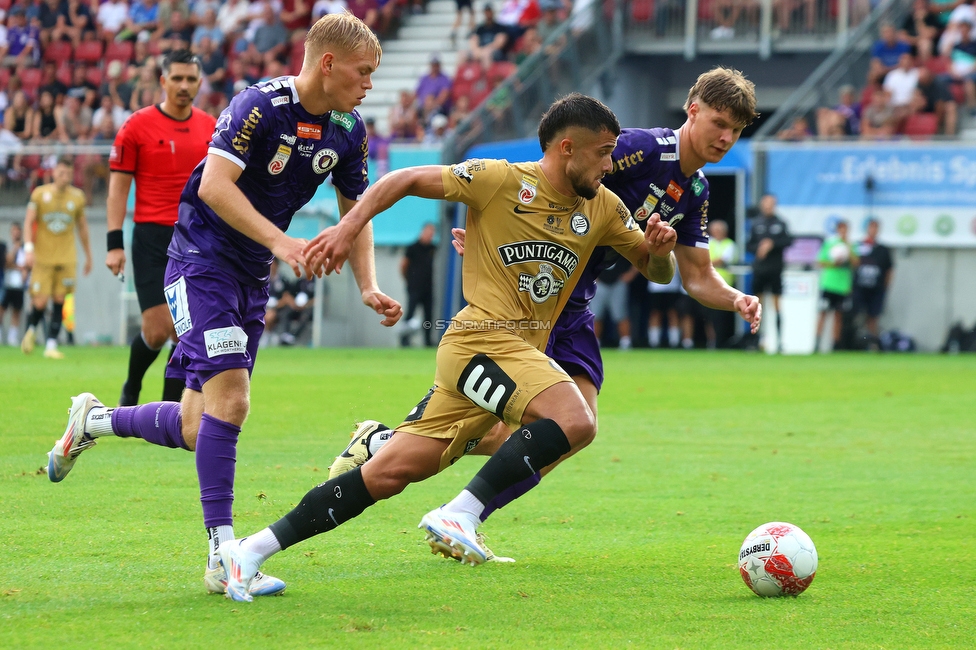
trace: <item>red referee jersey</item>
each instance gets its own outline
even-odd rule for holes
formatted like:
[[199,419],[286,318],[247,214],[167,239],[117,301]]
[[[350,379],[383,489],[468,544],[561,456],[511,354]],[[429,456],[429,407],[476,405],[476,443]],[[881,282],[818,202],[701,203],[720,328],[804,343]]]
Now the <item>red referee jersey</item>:
[[165,114],[158,105],[141,108],[128,118],[116,136],[109,159],[110,171],[133,174],[136,185],[135,222],[173,226],[177,220],[180,195],[194,168],[206,155],[216,122],[212,116],[194,107],[190,116],[184,120],[177,120]]

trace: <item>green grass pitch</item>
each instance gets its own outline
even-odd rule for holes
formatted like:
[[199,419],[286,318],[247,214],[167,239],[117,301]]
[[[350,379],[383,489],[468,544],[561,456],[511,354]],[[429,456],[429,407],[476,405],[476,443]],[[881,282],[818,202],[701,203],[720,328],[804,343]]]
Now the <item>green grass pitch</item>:
[[[976,361],[972,357],[841,355],[795,358],[736,353],[608,353],[597,440],[521,500],[498,512],[483,528],[494,551],[518,558],[517,564],[469,568],[431,555],[416,524],[426,511],[454,497],[483,462],[471,457],[330,533],[273,557],[263,569],[289,583],[285,595],[241,605],[203,592],[205,544],[192,454],[109,437],[83,456],[65,482],[51,485],[42,469],[46,453],[63,431],[70,396],[88,389],[110,404],[118,397],[128,350],[69,347],[62,363],[0,347],[0,646],[12,648],[192,647],[521,648],[973,648],[976,644]],[[261,352],[252,387],[252,413],[239,443],[235,511],[238,536],[259,530],[287,512],[309,488],[325,480],[330,461],[345,445],[354,420],[373,417],[395,425],[424,394],[432,381],[434,357],[431,351],[274,349]],[[744,535],[761,523],[792,521],[812,536],[821,558],[817,578],[807,592],[796,598],[761,600],[744,586],[734,565]],[[142,399],[153,398],[162,390],[160,362],[151,370]]]

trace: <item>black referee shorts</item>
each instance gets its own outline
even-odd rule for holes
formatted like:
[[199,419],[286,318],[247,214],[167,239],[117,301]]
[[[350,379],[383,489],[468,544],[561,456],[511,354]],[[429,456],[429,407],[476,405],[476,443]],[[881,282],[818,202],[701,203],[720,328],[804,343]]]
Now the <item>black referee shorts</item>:
[[159,305],[165,304],[164,287],[165,272],[168,261],[167,250],[174,231],[174,227],[150,223],[136,223],[133,228],[131,258],[134,272],[134,282],[141,312]]

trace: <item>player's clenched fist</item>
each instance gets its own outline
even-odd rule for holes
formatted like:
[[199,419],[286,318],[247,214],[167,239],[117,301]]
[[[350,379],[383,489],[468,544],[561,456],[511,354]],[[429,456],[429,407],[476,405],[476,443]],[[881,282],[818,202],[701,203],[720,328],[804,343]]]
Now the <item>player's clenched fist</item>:
[[666,256],[673,250],[677,240],[677,232],[667,223],[662,221],[659,214],[655,213],[648,218],[645,227],[645,239],[650,246],[651,254],[660,257]]

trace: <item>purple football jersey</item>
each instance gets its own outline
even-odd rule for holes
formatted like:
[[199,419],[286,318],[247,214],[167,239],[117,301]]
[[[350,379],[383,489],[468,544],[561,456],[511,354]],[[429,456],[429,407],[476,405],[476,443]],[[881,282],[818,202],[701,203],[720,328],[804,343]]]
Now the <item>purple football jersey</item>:
[[[333,184],[345,198],[358,200],[367,187],[367,138],[363,121],[357,112],[312,115],[301,106],[294,84],[294,77],[281,77],[246,88],[236,96],[218,118],[208,154],[223,157],[237,164],[243,171],[236,184],[257,211],[281,229],[286,231],[294,214],[312,198],[320,184],[331,174]],[[235,270],[242,283],[256,285],[268,283],[273,256],[269,250],[234,229],[219,217],[197,196],[205,160],[196,167],[182,193],[178,219],[168,252],[170,257],[181,261]]]
[[[708,249],[707,218],[709,187],[704,175],[699,169],[690,178],[681,173],[677,132],[666,128],[649,129],[622,129],[613,153],[613,171],[603,179],[603,184],[621,199],[642,228],[651,214],[656,212],[676,230],[678,244]],[[604,267],[604,253],[597,248],[583,271],[565,310],[574,312],[585,310],[595,294],[595,280]]]

